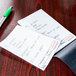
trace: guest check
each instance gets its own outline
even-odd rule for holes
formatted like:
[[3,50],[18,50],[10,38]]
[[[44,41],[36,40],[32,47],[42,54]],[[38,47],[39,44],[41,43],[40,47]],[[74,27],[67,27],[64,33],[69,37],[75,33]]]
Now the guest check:
[[21,58],[26,61],[42,70],[46,70],[45,69],[49,63],[55,53],[57,52],[71,42],[76,38],[75,35],[74,35],[62,26],[56,21],[41,9],[32,14],[28,16],[27,17],[20,20],[18,22],[19,26],[18,24],[14,29],[4,40],[0,42],[0,46],[5,49]]
[[23,19],[18,21],[18,23],[22,26],[26,28],[27,27],[28,27],[33,30],[42,34],[46,36],[51,37],[60,41],[60,45],[57,51],[55,52],[57,52],[71,42],[76,38],[75,35],[74,35],[66,29],[60,24],[45,12],[41,9],[36,12],[30,15],[25,18],[23,18]]
[[34,65],[35,66],[36,66],[41,69],[44,70],[50,61],[50,60],[53,56],[59,45],[59,41],[55,39],[47,37],[43,35],[28,29],[29,28],[25,28],[17,25],[10,35],[4,40],[0,43],[0,47],[1,46],[6,49],[13,53],[14,54],[18,56],[28,62]]

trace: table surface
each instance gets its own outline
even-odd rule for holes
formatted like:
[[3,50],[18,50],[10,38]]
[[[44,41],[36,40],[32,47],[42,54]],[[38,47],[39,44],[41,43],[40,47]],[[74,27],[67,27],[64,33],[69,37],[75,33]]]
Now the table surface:
[[[13,12],[11,14],[0,29],[0,41],[1,41],[9,35],[9,34],[14,28],[17,24],[17,21],[22,18],[27,16],[32,13],[41,8],[45,11],[55,19],[66,28],[71,32],[76,35],[76,28],[75,30],[76,24],[76,0],[6,0],[8,1],[4,0],[0,0],[0,20],[1,18],[7,9],[12,5],[13,7]],[[8,51],[1,48],[0,49],[0,76],[75,76],[71,70],[67,65],[57,58],[53,58],[49,64],[45,71],[42,71],[35,67],[31,65],[25,61],[14,55],[8,52]]]

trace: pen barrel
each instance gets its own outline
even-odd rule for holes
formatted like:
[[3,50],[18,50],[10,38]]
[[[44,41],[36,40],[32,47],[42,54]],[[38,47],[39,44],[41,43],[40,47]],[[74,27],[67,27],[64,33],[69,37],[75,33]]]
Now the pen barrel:
[[10,7],[4,15],[4,17],[6,17],[7,18],[12,11],[12,7],[11,9]]
[[6,19],[6,17],[2,17],[0,21],[0,28]]

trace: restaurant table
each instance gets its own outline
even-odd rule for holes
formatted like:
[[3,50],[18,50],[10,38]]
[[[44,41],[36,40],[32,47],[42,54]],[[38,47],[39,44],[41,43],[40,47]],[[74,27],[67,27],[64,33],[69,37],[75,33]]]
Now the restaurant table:
[[[4,23],[2,27],[0,29],[0,41],[1,41],[6,38],[15,27],[18,24],[17,21],[25,17],[38,10],[38,9],[42,9],[46,12],[56,20],[67,29],[71,32],[76,35],[76,0],[0,0],[0,19],[1,19],[3,15],[10,6],[13,6],[13,10],[9,17],[7,19]],[[71,70],[66,64],[59,59],[54,57],[52,59],[49,64],[45,70],[46,71],[43,71],[37,68],[25,61],[11,53],[4,49],[0,47],[0,76],[75,76],[73,72]]]

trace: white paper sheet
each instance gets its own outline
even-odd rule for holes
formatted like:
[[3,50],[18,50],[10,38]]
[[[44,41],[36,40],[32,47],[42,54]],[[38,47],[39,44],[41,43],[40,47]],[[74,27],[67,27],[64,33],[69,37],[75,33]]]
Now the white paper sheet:
[[60,42],[58,40],[51,38],[45,36],[29,29],[27,28],[22,27],[17,25],[13,31],[2,41],[0,42],[0,46],[12,53],[23,59],[28,62],[39,68],[43,70],[45,70],[45,69],[49,63],[54,54],[58,47]]
[[71,42],[76,38],[75,35],[74,35],[66,29],[55,20],[45,12],[41,9],[32,14],[18,21],[18,23],[22,26],[27,27],[35,31],[45,35],[49,37],[53,37],[53,38],[58,40],[61,41],[60,45],[57,51],[55,52],[57,52]]

